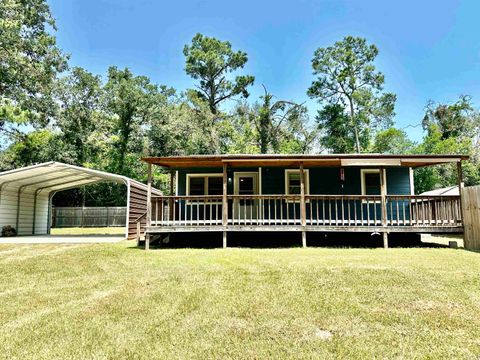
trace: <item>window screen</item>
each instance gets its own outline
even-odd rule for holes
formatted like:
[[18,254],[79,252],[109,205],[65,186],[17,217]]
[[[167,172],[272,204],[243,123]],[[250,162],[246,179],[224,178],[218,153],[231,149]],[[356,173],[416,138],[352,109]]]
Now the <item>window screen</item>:
[[365,195],[380,195],[381,193],[380,174],[378,173],[364,173],[365,193]]
[[294,195],[299,194],[301,193],[300,184],[301,183],[300,178],[300,173],[288,173],[288,194],[292,194]]
[[222,195],[223,193],[223,178],[221,177],[208,177],[208,195]]
[[189,194],[192,195],[205,195],[205,178],[203,177],[190,177],[189,182]]

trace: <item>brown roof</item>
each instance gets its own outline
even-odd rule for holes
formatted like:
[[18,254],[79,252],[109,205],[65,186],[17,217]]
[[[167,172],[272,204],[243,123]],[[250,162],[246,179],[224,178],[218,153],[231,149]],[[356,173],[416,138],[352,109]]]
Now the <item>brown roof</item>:
[[468,160],[469,156],[456,154],[434,155],[403,155],[373,154],[368,154],[268,154],[236,154],[214,155],[197,155],[162,157],[146,157],[141,159],[145,162],[166,167],[179,168],[202,167],[220,167],[224,164],[241,167],[256,166],[279,166],[286,167],[290,166],[294,167],[302,163],[305,167],[326,166],[396,166],[415,167],[449,163],[456,162],[463,160]]

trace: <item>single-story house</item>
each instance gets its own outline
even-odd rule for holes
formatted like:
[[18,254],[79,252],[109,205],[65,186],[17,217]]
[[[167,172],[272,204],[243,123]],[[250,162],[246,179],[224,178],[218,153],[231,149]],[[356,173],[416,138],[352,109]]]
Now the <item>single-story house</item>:
[[227,247],[227,233],[233,231],[297,231],[302,233],[302,244],[306,247],[306,232],[363,232],[382,233],[384,241],[384,247],[388,247],[388,234],[392,232],[463,232],[460,196],[427,195],[415,195],[413,173],[414,168],[444,164],[457,164],[458,174],[457,188],[461,191],[462,177],[461,162],[469,157],[462,155],[394,155],[376,154],[312,155],[209,155],[158,157],[143,158],[148,165],[149,178],[148,187],[151,188],[152,164],[169,169],[171,176],[171,196],[157,196],[148,191],[147,205],[146,248],[151,237],[156,234],[180,232],[217,231],[223,234],[223,245]]

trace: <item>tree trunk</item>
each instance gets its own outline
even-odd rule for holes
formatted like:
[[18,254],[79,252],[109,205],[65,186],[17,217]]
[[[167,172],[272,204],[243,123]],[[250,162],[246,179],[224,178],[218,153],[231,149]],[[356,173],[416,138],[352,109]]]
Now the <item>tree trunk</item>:
[[355,141],[356,149],[357,153],[361,153],[360,141],[359,138],[358,125],[355,120],[355,116],[354,112],[353,101],[349,98],[350,109],[350,113],[352,125],[354,128],[355,137]]

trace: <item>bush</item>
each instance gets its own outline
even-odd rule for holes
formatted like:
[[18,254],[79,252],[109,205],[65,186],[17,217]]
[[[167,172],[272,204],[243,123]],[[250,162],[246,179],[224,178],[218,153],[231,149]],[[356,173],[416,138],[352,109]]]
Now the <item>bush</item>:
[[7,226],[3,226],[2,229],[1,233],[2,237],[10,237],[18,235],[16,229],[9,225],[5,225]]

